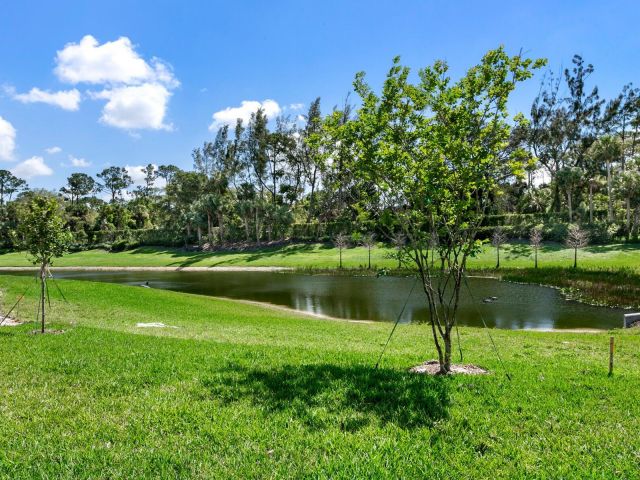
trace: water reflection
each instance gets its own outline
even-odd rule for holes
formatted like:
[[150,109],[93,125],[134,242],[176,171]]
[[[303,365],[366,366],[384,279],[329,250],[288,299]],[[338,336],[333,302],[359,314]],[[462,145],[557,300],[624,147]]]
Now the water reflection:
[[[266,302],[324,315],[348,319],[383,321],[395,321],[406,299],[414,280],[410,278],[390,277],[367,277],[293,274],[265,272],[93,272],[66,271],[56,273],[57,277],[140,285],[148,281],[151,287],[205,295],[218,296]],[[458,317],[461,325],[482,326],[484,320],[489,327],[508,329],[594,328],[606,329],[620,326],[623,310],[589,306],[575,302],[565,301],[557,290],[533,285],[506,283],[484,278],[470,278],[469,285],[471,296],[463,285]],[[417,286],[409,300],[401,322],[428,322],[429,316],[424,293]],[[496,297],[495,301],[483,303],[482,299]]]

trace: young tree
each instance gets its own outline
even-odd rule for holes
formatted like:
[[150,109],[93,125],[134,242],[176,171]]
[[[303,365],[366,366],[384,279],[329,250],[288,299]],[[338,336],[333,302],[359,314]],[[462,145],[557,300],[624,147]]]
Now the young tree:
[[502,245],[506,243],[508,239],[506,233],[499,227],[494,230],[491,241],[492,245],[496,248],[496,264],[495,268],[498,269],[500,268],[500,249]]
[[[543,66],[545,61],[507,55],[501,48],[487,53],[479,65],[472,68],[458,81],[450,79],[446,63],[440,61],[420,71],[418,84],[409,84],[409,69],[401,66],[399,58],[395,59],[379,96],[365,83],[363,72],[357,75],[354,86],[363,103],[355,119],[345,124],[337,140],[349,148],[350,166],[362,188],[374,184],[375,188],[363,188],[364,201],[369,209],[376,204],[408,238],[407,251],[416,265],[430,310],[432,331],[442,374],[451,370],[452,332],[455,325],[461,287],[468,257],[479,249],[481,244],[476,235],[500,182],[524,171],[507,149],[511,132],[508,116],[507,101],[516,84],[531,77],[533,69]],[[439,240],[434,250],[429,248],[430,232],[436,232]],[[441,260],[434,269],[429,261],[435,253]]]
[[392,243],[395,251],[395,257],[398,262],[398,269],[401,268],[404,255],[404,250],[406,246],[407,240],[405,235],[401,232],[395,232],[391,238]]
[[363,246],[367,248],[368,254],[368,269],[371,270],[371,250],[376,247],[376,235],[372,233],[368,233],[363,235],[360,241]]
[[122,196],[122,191],[125,190],[133,184],[133,180],[124,167],[120,167],[112,166],[105,169],[96,175],[103,181],[104,187],[111,193],[111,202],[115,202],[117,198]]
[[534,265],[537,270],[538,267],[538,251],[541,245],[543,237],[542,234],[542,229],[537,226],[532,228],[530,234],[530,244],[534,251]]
[[36,196],[31,201],[19,225],[15,236],[17,245],[27,251],[33,264],[40,267],[39,277],[40,281],[40,301],[41,333],[45,332],[46,283],[49,275],[49,269],[54,258],[60,257],[67,251],[72,239],[71,233],[65,228],[60,205],[55,198]]
[[335,247],[339,249],[339,268],[343,269],[342,254],[343,249],[348,247],[349,239],[347,235],[343,233],[339,233],[339,234],[335,236],[333,242]]
[[566,245],[570,248],[574,249],[574,263],[573,268],[577,268],[577,253],[578,249],[586,247],[588,244],[589,237],[588,232],[584,231],[577,225],[570,225],[568,231],[566,241]]

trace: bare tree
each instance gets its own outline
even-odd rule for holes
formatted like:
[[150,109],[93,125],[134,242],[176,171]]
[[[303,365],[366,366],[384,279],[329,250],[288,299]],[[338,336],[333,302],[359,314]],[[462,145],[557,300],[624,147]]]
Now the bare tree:
[[500,250],[501,246],[507,242],[507,236],[505,232],[504,232],[500,226],[494,230],[492,237],[492,245],[496,248],[497,262],[495,267],[497,270],[500,266]]
[[371,269],[371,250],[376,247],[376,239],[375,234],[369,233],[362,236],[361,243],[368,251],[368,269]]
[[573,268],[577,268],[577,253],[578,249],[586,247],[588,244],[589,238],[589,234],[576,225],[571,225],[569,228],[566,240],[567,247],[574,249],[574,263]]
[[402,261],[404,249],[407,240],[405,235],[400,232],[396,232],[392,237],[392,243],[394,247],[395,251],[395,255],[392,257],[397,259],[398,263],[398,268],[401,268]]
[[534,263],[536,270],[538,267],[538,250],[541,245],[543,236],[542,235],[542,228],[535,226],[537,227],[532,228],[530,234],[530,244],[534,251]]
[[341,269],[343,268],[342,257],[342,252],[344,248],[347,248],[349,241],[348,236],[343,233],[339,233],[339,234],[335,236],[333,242],[335,247],[339,249],[339,268]]

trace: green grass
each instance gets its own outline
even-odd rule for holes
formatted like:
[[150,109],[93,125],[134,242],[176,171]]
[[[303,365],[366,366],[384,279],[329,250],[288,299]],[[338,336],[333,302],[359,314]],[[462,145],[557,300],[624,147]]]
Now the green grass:
[[[389,331],[389,324],[363,324],[302,318],[292,314],[229,301],[171,292],[88,282],[58,281],[71,304],[64,303],[52,285],[52,328],[66,329],[63,335],[30,335],[34,324],[0,330],[0,476],[6,478],[503,478],[637,478],[640,467],[640,403],[635,400],[640,389],[640,332],[616,331],[616,373],[607,378],[608,333],[586,334],[492,331],[512,380],[507,380],[484,330],[460,328],[465,361],[491,369],[491,376],[433,378],[408,374],[407,368],[434,356],[427,325],[400,326],[378,371],[372,368]],[[22,277],[0,276],[5,305],[34,281]],[[35,314],[34,289],[18,313],[25,318]],[[156,330],[135,328],[136,322],[159,322],[178,327]]]
[[[54,263],[59,266],[256,266],[275,266],[301,268],[337,268],[339,259],[338,250],[331,246],[323,244],[294,244],[282,247],[271,247],[245,252],[219,252],[207,253],[157,247],[143,247],[124,252],[112,253],[102,250],[92,250],[69,254]],[[628,268],[640,271],[640,245],[632,244],[616,244],[611,245],[587,247],[579,252],[579,264],[582,268],[593,269],[605,268],[609,269]],[[522,243],[513,243],[504,246],[501,256],[501,267],[506,268],[528,268],[533,266],[533,258],[529,245]],[[571,267],[573,263],[573,251],[558,244],[547,244],[540,250],[539,261],[541,267]],[[365,248],[356,247],[343,250],[343,263],[346,268],[360,268],[367,266],[367,252]],[[476,269],[486,269],[495,267],[495,250],[487,244],[480,255],[470,260],[469,267]],[[397,266],[397,262],[388,256],[393,250],[386,247],[372,249],[372,264],[377,268]],[[30,264],[23,252],[0,254],[0,266],[25,266]]]

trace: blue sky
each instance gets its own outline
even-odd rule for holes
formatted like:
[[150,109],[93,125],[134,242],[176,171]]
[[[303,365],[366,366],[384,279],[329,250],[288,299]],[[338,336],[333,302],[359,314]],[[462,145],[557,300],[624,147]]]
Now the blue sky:
[[[355,72],[366,71],[371,84],[378,86],[396,54],[415,70],[438,59],[447,59],[455,76],[477,62],[485,51],[502,44],[514,54],[521,48],[529,55],[549,58],[549,67],[557,72],[577,52],[597,68],[592,78],[604,96],[614,96],[626,82],[640,83],[640,7],[636,1],[102,1],[103,2],[25,1],[4,2],[0,14],[0,167],[17,171],[34,187],[59,188],[72,171],[84,171],[93,175],[108,165],[175,164],[183,168],[191,168],[190,150],[213,136],[210,126],[217,111],[218,123],[241,112],[247,112],[255,103],[241,103],[272,101],[266,105],[273,112],[298,115],[316,96],[322,97],[323,112],[342,102],[349,91]],[[526,112],[539,86],[539,78],[532,80],[515,94],[509,108]]]

